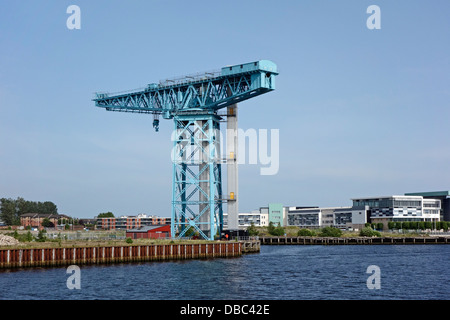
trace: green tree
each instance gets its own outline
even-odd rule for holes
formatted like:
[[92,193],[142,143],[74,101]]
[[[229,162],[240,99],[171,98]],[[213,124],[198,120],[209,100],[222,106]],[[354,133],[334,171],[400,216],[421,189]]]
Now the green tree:
[[49,201],[42,202],[30,201],[24,199],[20,197],[18,197],[15,201],[18,215],[29,213],[54,214],[58,214],[57,207],[53,202]]
[[30,242],[33,240],[33,237],[30,231],[29,230],[26,234],[25,241]]
[[259,233],[258,229],[255,226],[253,222],[252,222],[250,226],[247,229],[249,236],[257,236]]
[[333,227],[324,227],[321,231],[320,236],[323,237],[339,237],[342,235],[342,231],[340,229]]
[[273,230],[273,235],[276,236],[282,236],[286,233],[284,229],[284,228],[279,225]]
[[50,201],[46,201],[42,203],[39,203],[39,213],[48,214],[54,214],[54,215],[58,214],[57,206],[52,202]]
[[424,221],[420,221],[419,223],[418,221],[418,229],[423,230],[425,229],[425,225]]
[[96,217],[101,218],[114,218],[114,214],[111,212],[104,212],[106,213],[101,213]]
[[300,229],[297,234],[299,236],[314,236],[315,234],[312,230],[303,228],[304,229]]
[[270,222],[269,223],[269,224],[267,228],[268,233],[271,234],[274,232],[275,226],[274,226],[272,221]]
[[40,230],[36,239],[37,242],[45,242],[47,239],[45,235],[46,233],[45,229],[41,230]]
[[15,201],[16,211],[19,216],[26,213],[36,212],[29,209],[29,206],[30,202],[21,197],[18,197]]
[[20,219],[17,213],[15,200],[14,200],[10,198],[3,198],[1,199],[0,200],[0,219],[4,221],[7,225],[20,225]]
[[270,222],[268,228],[269,235],[270,234],[274,236],[281,236],[285,234],[285,231],[283,227],[278,223],[278,225],[276,228],[273,224],[273,222]]
[[45,218],[44,217],[42,224],[42,226],[47,227],[54,227],[54,223],[49,220],[51,219]]
[[30,213],[53,214],[57,214],[57,206],[53,202],[49,201],[42,202],[28,201],[21,197],[16,198],[18,199],[4,198],[0,199],[0,218],[8,225],[20,225],[20,216],[23,214]]

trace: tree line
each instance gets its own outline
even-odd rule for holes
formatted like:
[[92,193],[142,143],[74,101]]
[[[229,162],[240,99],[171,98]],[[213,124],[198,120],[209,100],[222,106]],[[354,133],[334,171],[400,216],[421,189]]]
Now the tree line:
[[20,216],[27,213],[52,214],[58,214],[57,206],[53,202],[49,201],[42,202],[38,201],[32,201],[26,200],[21,197],[16,198],[18,199],[6,198],[0,198],[0,218],[5,224],[10,225],[20,225]]
[[447,231],[449,229],[450,223],[450,222],[444,221],[438,221],[434,222],[428,221],[405,221],[401,222],[399,221],[395,222],[391,221],[389,222],[388,223],[388,228],[391,229],[400,229],[419,230],[434,229]]

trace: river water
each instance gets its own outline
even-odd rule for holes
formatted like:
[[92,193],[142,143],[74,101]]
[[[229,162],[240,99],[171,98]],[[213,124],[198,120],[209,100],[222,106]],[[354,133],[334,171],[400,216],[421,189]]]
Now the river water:
[[[261,252],[257,254],[250,254],[237,258],[132,263],[80,266],[79,281],[80,289],[69,289],[67,283],[72,274],[67,272],[67,267],[0,270],[0,299],[5,300],[77,300],[106,299],[125,300],[282,300],[371,300],[375,299],[400,300],[418,299],[423,300],[446,300],[450,298],[449,272],[450,268],[450,245],[340,245],[322,246],[282,245],[280,246],[261,246]],[[368,272],[369,265],[378,267],[378,273]]]

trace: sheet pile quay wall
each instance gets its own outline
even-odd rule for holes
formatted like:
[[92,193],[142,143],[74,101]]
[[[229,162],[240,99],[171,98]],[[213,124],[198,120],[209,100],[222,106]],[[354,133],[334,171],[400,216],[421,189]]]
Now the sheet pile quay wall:
[[130,262],[191,259],[225,257],[237,257],[242,255],[242,243],[238,242],[223,242],[221,243],[176,244],[137,245],[121,246],[74,247],[46,248],[32,248],[0,249],[0,268],[44,267],[49,266],[78,265],[87,264],[100,264]]

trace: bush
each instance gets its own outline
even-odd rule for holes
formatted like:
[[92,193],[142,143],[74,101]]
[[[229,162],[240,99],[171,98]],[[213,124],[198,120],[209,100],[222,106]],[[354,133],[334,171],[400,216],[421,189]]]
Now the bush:
[[280,226],[280,224],[279,223],[277,227],[274,226],[272,222],[270,222],[268,227],[268,231],[270,235],[277,236],[281,236],[285,234],[285,232],[284,228]]
[[277,236],[283,236],[285,233],[285,231],[283,227],[279,226],[273,229],[275,230],[272,231],[272,235]]
[[314,236],[315,234],[312,230],[306,229],[301,229],[299,230],[297,235],[300,236]]
[[33,241],[33,237],[30,231],[26,232],[28,233],[23,233],[19,234],[16,229],[15,232],[11,235],[20,242],[29,242]]
[[45,235],[46,232],[44,228],[43,230],[40,230],[36,239],[37,242],[45,242],[47,239]]
[[339,237],[342,235],[342,231],[340,229],[333,227],[326,227],[322,229],[320,235],[322,237]]
[[371,237],[375,236],[377,237],[381,237],[381,236],[380,232],[376,231],[369,227],[364,227],[360,232],[360,236],[367,237]]
[[413,229],[417,230],[420,229],[420,223],[416,221],[412,221],[414,222],[410,222],[410,228]]
[[33,239],[33,237],[30,231],[27,232],[27,233],[23,235],[22,239],[19,241],[27,242],[31,242]]
[[252,222],[250,227],[247,228],[247,229],[249,236],[256,236],[260,233],[259,232],[255,226],[253,222]]
[[133,240],[129,237],[127,238],[126,239],[126,243],[131,244],[133,243]]

